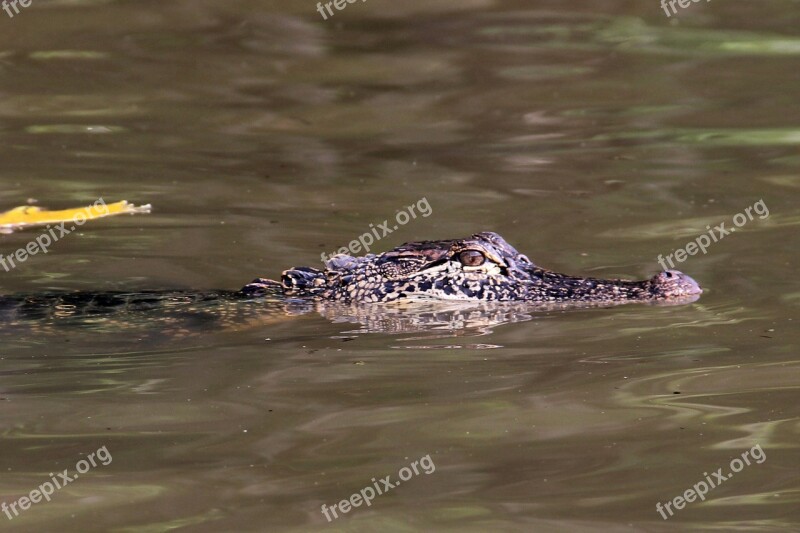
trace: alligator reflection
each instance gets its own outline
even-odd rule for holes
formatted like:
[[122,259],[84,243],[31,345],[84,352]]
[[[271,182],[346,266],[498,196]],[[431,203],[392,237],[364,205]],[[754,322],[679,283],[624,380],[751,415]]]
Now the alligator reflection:
[[[381,304],[369,304],[351,305],[326,302],[318,302],[307,306],[334,323],[352,323],[362,326],[353,333],[412,333],[430,331],[442,331],[463,332],[470,329],[473,333],[484,334],[491,333],[493,328],[505,324],[527,321],[545,313],[592,308],[609,308],[625,304],[621,303],[589,303],[583,302],[550,304],[523,302],[483,302],[435,301],[413,302],[389,305]],[[687,304],[697,300],[700,295],[693,295],[685,298],[668,301],[655,301],[645,305],[671,306]]]
[[[103,293],[71,292],[8,296],[0,298],[0,318],[3,334],[62,332],[64,327],[108,333],[134,332],[148,336],[194,336],[217,331],[239,331],[288,320],[299,315],[318,314],[333,323],[355,324],[360,327],[348,333],[390,333],[443,332],[485,334],[500,325],[530,320],[535,316],[547,312],[603,307],[614,307],[623,303],[572,303],[550,304],[523,302],[497,302],[424,301],[358,304],[348,304],[280,296],[248,297],[236,292],[147,291],[143,292],[109,292]],[[692,302],[699,297],[695,295],[682,299],[652,302],[646,305],[678,305]]]

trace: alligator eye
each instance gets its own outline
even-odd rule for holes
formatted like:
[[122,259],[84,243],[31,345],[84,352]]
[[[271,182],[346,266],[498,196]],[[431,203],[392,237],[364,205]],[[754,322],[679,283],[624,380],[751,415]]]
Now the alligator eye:
[[467,250],[461,252],[458,257],[459,260],[463,266],[474,267],[480,266],[484,263],[486,259],[484,255],[480,252],[475,250]]

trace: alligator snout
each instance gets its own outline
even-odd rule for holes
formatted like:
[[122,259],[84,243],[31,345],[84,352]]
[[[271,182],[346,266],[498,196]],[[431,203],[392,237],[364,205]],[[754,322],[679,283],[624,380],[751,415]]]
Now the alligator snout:
[[703,294],[703,290],[695,280],[689,276],[677,270],[666,270],[656,275],[652,280],[654,288],[659,295],[666,298],[677,298],[686,296]]

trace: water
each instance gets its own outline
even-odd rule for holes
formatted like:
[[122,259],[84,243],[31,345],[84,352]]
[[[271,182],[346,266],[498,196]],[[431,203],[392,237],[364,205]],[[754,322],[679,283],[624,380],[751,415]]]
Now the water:
[[[798,530],[798,285],[796,280],[800,142],[797,11],[789,1],[695,3],[668,19],[657,3],[409,0],[356,2],[324,22],[312,2],[178,0],[170,3],[36,0],[12,19],[0,11],[0,133],[2,204],[10,208],[32,198],[53,209],[90,203],[99,198],[154,204],[154,214],[96,221],[1,277],[3,293],[62,290],[229,289],[296,265],[320,266],[319,258],[388,219],[392,231],[373,247],[380,251],[410,240],[457,237],[494,229],[538,264],[563,272],[606,277],[648,277],[660,269],[658,260],[763,199],[769,211],[678,266],[707,290],[695,304],[672,307],[639,306],[536,313],[512,310],[475,318],[431,313],[426,320],[366,312],[283,310],[240,323],[200,321],[182,329],[140,316],[116,323],[34,332],[5,328],[0,354],[0,405],[2,413],[0,500],[9,504],[103,447],[113,456],[10,521],[0,513],[3,529],[22,531],[500,531]],[[328,523],[320,506],[328,507],[429,455],[436,471],[414,475],[400,486]],[[656,509],[758,445],[765,456],[665,521]],[[425,198],[432,211],[393,228],[396,213]],[[31,231],[2,236],[1,253],[10,254],[37,234]]]

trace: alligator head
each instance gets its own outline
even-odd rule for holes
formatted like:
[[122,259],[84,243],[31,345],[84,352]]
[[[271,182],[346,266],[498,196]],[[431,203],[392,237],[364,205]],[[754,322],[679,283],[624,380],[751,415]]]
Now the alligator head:
[[[468,238],[407,243],[384,253],[356,257],[340,254],[326,261],[324,270],[307,267],[299,267],[284,271],[280,283],[281,288],[287,296],[307,297],[346,302],[384,302],[425,299],[479,301],[522,301],[548,304],[573,303],[622,303],[640,301],[687,301],[696,299],[703,291],[692,278],[676,270],[664,271],[647,280],[639,281],[615,280],[578,277],[558,273],[539,267],[493,232],[482,232]],[[269,280],[257,279],[242,290],[253,295],[277,283]]]

